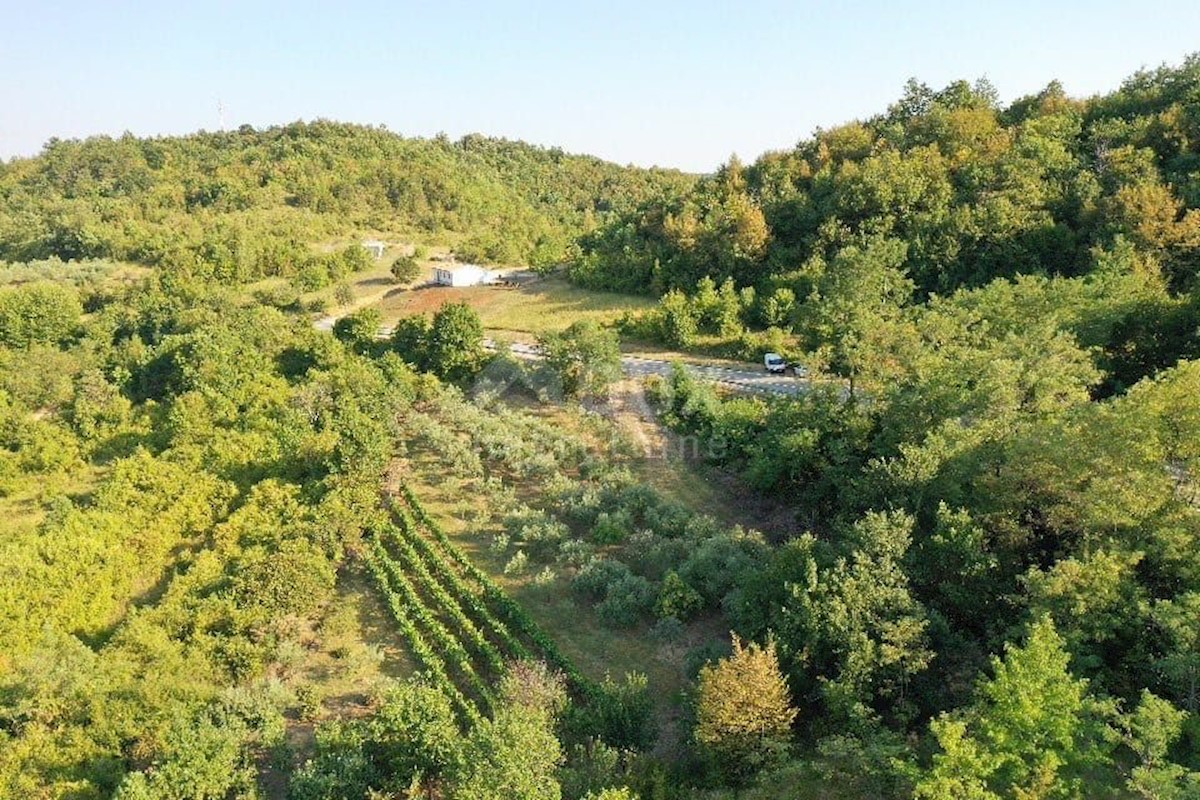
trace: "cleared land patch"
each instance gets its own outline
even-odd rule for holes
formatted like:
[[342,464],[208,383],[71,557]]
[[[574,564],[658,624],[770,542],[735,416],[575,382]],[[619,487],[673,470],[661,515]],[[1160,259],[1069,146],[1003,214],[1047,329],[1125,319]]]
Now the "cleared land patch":
[[648,308],[654,304],[650,298],[584,290],[560,278],[551,277],[525,282],[517,287],[483,286],[457,288],[437,286],[430,286],[389,293],[378,304],[387,325],[404,316],[434,312],[444,304],[458,302],[466,303],[478,312],[485,328],[493,332],[513,334],[513,338],[528,338],[543,332],[560,330],[581,319],[588,319],[603,323],[615,321],[627,312]]

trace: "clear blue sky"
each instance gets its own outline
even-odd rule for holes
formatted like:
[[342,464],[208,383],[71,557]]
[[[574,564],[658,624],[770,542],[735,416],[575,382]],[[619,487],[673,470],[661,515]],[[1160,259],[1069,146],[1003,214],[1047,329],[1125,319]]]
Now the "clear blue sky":
[[380,125],[408,135],[486,133],[591,153],[616,161],[709,171],[734,152],[748,160],[765,150],[790,146],[816,129],[884,110],[911,75],[937,88],[957,78],[989,77],[1005,101],[1036,91],[1057,77],[1074,96],[1107,91],[1139,67],[1178,62],[1200,46],[1200,1],[1069,0],[961,2],[627,2],[422,2],[67,2],[11,0],[4,9],[0,72],[0,158],[36,153],[47,138],[130,131],[139,135],[218,129],[218,99],[224,104],[226,125],[265,125],[319,117]]

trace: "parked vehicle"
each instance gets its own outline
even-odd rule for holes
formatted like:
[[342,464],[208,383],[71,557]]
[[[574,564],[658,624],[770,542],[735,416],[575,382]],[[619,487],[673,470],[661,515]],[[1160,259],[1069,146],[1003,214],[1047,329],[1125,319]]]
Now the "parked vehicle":
[[776,353],[766,353],[764,357],[764,365],[767,372],[774,374],[784,374],[788,366],[788,362],[780,355]]
[[797,377],[805,377],[809,374],[807,369],[801,362],[790,362],[787,367],[787,370]]

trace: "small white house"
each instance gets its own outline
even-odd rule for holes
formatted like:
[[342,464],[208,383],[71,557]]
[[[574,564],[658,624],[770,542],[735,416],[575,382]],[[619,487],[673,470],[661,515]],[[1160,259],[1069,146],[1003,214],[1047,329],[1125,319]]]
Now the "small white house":
[[472,286],[487,283],[494,279],[493,273],[480,266],[471,264],[456,264],[454,265],[440,266],[434,269],[434,279],[436,284],[445,286],[460,287]]
[[385,242],[378,240],[364,240],[362,243],[362,247],[372,254],[374,258],[378,259],[383,257],[385,251],[387,246]]

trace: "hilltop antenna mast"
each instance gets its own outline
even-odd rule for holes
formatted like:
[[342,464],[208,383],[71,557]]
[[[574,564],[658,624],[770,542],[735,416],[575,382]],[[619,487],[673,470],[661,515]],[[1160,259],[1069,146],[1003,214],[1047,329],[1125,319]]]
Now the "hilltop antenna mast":
[[219,126],[219,130],[224,133],[225,129],[225,109],[222,101],[218,97],[217,105],[217,109]]

